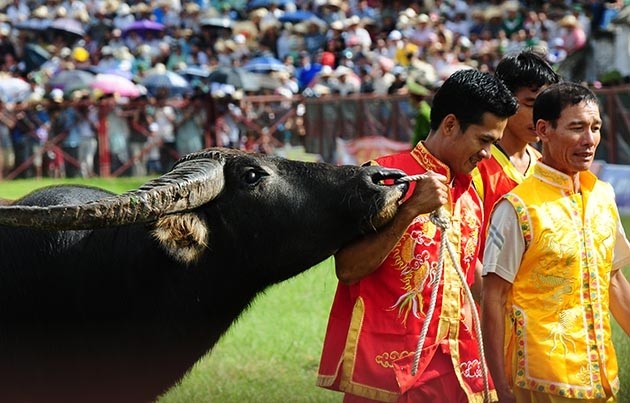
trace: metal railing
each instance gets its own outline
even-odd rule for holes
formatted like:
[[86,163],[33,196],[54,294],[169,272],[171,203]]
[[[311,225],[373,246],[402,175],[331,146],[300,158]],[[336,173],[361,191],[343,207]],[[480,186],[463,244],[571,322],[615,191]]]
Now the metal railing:
[[[402,142],[409,142],[413,126],[414,113],[405,95],[381,96],[366,94],[359,94],[344,97],[332,95],[318,97],[296,96],[289,98],[280,95],[250,96],[230,101],[239,108],[226,108],[227,101],[208,97],[204,101],[207,116],[203,133],[203,147],[224,146],[215,123],[222,113],[229,113],[238,126],[243,142],[231,146],[267,152],[266,145],[273,147],[288,143],[303,146],[307,152],[321,155],[323,161],[335,163],[336,157],[337,139],[349,140],[376,135]],[[630,86],[596,89],[600,101],[604,126],[597,158],[614,164],[630,164]],[[165,147],[158,143],[145,145],[139,155],[134,156],[112,171],[106,114],[111,106],[95,103],[98,110],[97,138],[98,142],[97,174],[101,176],[118,176],[127,174],[135,162],[154,147]],[[76,167],[79,163],[75,157],[65,152],[61,146],[67,133],[50,136],[44,144],[34,148],[30,156],[17,165],[5,171],[4,179],[13,179],[32,167],[34,163],[48,152],[60,153],[64,163]],[[180,110],[187,107],[186,103],[179,101],[175,106]],[[170,150],[172,159],[180,157],[174,150]]]

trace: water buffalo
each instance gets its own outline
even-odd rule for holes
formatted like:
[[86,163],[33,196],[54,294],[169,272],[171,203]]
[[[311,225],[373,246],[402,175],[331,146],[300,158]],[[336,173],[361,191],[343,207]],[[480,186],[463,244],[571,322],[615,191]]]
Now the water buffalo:
[[151,402],[181,378],[214,344],[257,294],[270,285],[292,277],[328,257],[348,241],[385,224],[395,212],[406,185],[383,185],[383,180],[396,179],[405,173],[378,167],[335,166],[321,163],[307,163],[223,149],[210,149],[184,157],[170,172],[135,190],[118,196],[93,187],[59,186],[40,189],[8,205],[0,206],[0,402]]

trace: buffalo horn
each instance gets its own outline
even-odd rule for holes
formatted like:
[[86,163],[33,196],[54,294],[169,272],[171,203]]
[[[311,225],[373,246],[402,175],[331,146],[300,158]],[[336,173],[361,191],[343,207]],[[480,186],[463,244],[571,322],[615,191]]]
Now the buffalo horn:
[[56,230],[78,230],[120,226],[135,223],[152,222],[165,215],[191,210],[212,200],[222,191],[224,184],[223,170],[224,160],[216,157],[220,154],[198,153],[196,158],[187,157],[176,164],[172,171],[145,184],[138,189],[119,195],[78,205],[32,206],[0,206],[0,225]]

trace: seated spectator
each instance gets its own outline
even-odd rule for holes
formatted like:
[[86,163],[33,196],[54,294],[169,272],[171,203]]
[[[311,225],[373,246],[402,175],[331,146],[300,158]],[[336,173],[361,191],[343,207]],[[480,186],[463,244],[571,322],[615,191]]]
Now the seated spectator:
[[584,30],[580,25],[577,19],[574,15],[570,14],[563,17],[558,24],[563,29],[561,36],[564,42],[564,48],[568,55],[569,55],[583,48],[586,44],[586,36]]

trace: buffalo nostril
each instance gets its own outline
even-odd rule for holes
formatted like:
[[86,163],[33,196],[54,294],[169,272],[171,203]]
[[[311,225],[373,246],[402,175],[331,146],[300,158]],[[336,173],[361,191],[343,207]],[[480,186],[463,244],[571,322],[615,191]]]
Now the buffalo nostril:
[[377,185],[393,185],[397,179],[398,179],[406,175],[404,172],[399,170],[391,169],[380,167],[366,167],[366,173],[369,178],[371,182]]
[[406,195],[409,189],[409,182],[404,182],[400,183],[395,183],[395,187],[396,186],[400,189],[402,194],[401,199]]

